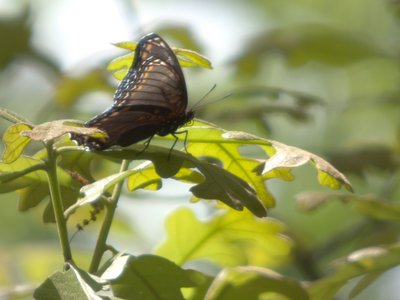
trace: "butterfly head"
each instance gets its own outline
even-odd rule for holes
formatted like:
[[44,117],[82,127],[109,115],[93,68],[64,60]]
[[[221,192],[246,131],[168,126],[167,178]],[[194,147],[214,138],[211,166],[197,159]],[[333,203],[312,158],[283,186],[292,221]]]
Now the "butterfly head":
[[194,111],[190,110],[185,113],[167,121],[163,124],[160,127],[156,133],[157,134],[161,136],[165,136],[169,134],[174,133],[178,130],[178,128],[188,123],[193,120],[194,116]]

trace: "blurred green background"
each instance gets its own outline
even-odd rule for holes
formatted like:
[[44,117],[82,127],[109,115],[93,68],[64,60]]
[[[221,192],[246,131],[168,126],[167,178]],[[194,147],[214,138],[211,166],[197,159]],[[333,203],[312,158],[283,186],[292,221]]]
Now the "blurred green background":
[[[296,146],[324,157],[350,178],[357,195],[372,194],[389,201],[400,201],[400,0],[347,0],[331,1],[317,0],[187,1],[181,0],[161,1],[88,0],[28,1],[0,0],[0,106],[17,112],[35,123],[64,118],[87,120],[110,105],[117,81],[104,69],[110,60],[125,53],[110,44],[122,41],[137,41],[141,35],[154,31],[163,36],[171,45],[195,50],[207,56],[213,62],[214,70],[184,69],[192,106],[216,83],[216,88],[196,111],[197,116],[229,130],[241,130]],[[305,167],[295,171],[295,182],[270,181],[268,186],[277,199],[277,206],[269,214],[287,224],[289,232],[304,249],[317,254],[316,265],[287,271],[298,278],[307,280],[324,273],[330,261],[361,247],[397,241],[399,229],[395,224],[368,224],[348,204],[333,202],[312,213],[300,212],[296,206],[295,195],[303,191],[328,190],[317,184],[314,168]],[[16,193],[0,194],[0,287],[41,282],[62,264],[55,227],[41,222],[45,202],[25,212],[19,212]],[[114,228],[113,243],[136,254],[149,252],[162,239],[164,216],[175,207],[187,204],[190,196],[187,186],[167,183],[165,189],[157,193],[138,192],[136,202],[124,201]],[[398,299],[400,295],[398,284],[400,269],[394,269],[384,275],[356,299]],[[76,236],[72,244],[83,265],[93,245],[97,224],[93,224]],[[89,215],[84,211],[69,222],[73,233],[76,223]],[[207,214],[207,204],[190,205],[203,214]],[[10,124],[0,119],[1,134]],[[30,152],[39,149],[39,145],[30,145]],[[233,94],[225,100],[216,101],[227,94]]]

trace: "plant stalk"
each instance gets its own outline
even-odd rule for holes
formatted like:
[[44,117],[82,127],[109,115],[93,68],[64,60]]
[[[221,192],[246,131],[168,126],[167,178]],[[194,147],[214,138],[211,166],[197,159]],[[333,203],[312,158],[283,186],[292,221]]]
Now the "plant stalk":
[[[119,181],[114,187],[110,201],[108,203],[105,217],[100,231],[94,252],[90,267],[89,272],[93,274],[97,272],[99,268],[100,264],[102,258],[104,253],[108,248],[106,244],[107,238],[111,227],[115,212],[121,192],[123,184],[123,181]],[[120,168],[120,172],[123,172],[127,170],[129,165],[129,160],[122,160],[121,166]]]
[[52,141],[46,144],[47,156],[48,154],[47,169],[47,174],[49,181],[49,186],[51,197],[52,204],[56,222],[58,234],[62,249],[65,262],[72,262],[72,255],[68,237],[68,233],[65,219],[63,213],[64,209],[61,194],[60,187],[57,174],[57,162],[56,164],[57,156],[56,151],[54,150]]

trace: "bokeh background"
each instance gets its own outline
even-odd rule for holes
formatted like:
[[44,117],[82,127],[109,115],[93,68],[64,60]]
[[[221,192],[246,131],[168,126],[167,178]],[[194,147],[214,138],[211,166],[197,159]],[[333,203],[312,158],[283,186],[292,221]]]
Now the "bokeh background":
[[[144,34],[154,31],[163,36],[171,45],[196,50],[210,59],[214,70],[198,69],[184,70],[188,87],[190,102],[194,106],[216,83],[217,87],[197,108],[197,116],[229,130],[241,130],[308,150],[327,159],[350,179],[358,195],[371,194],[388,201],[400,201],[400,60],[400,1],[396,0],[286,0],[217,1],[173,0],[169,1],[87,0],[26,1],[0,0],[0,106],[17,112],[35,123],[64,118],[87,120],[110,105],[117,82],[105,68],[110,60],[125,53],[111,44],[122,41],[136,41]],[[267,184],[277,199],[277,206],[269,213],[286,224],[291,234],[303,249],[317,253],[316,259],[290,271],[290,275],[307,281],[325,273],[330,261],[361,247],[397,241],[399,229],[397,224],[369,224],[347,204],[335,201],[310,214],[299,211],[295,199],[296,194],[306,191],[328,190],[318,185],[313,167],[304,167],[295,171],[296,180],[292,182],[271,181]],[[44,203],[25,212],[18,211],[18,199],[15,193],[0,194],[0,287],[37,284],[62,265],[55,226],[41,223]],[[188,186],[166,182],[164,190],[156,193],[140,193],[126,196],[118,213],[112,237],[118,246],[136,254],[148,253],[163,239],[164,217],[176,206],[187,205],[201,214],[207,214],[207,203],[189,204]],[[400,269],[395,268],[386,273],[356,299],[400,299]],[[84,264],[93,245],[97,224],[93,224],[73,238],[74,251]],[[88,213],[83,210],[70,223],[72,233],[76,223]],[[0,120],[1,134],[11,124]],[[29,151],[34,152],[40,145],[31,145]],[[227,93],[231,96],[220,101]]]

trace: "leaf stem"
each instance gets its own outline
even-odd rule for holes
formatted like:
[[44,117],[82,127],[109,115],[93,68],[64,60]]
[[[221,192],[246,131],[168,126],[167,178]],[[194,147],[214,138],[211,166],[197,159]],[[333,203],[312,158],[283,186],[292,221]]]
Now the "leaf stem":
[[15,124],[18,123],[25,123],[31,125],[33,125],[34,124],[22,116],[18,114],[17,113],[2,107],[0,107],[0,118],[2,118],[10,122]]
[[69,242],[66,221],[63,214],[64,209],[61,194],[60,187],[57,174],[57,166],[56,162],[57,158],[57,155],[52,142],[48,142],[46,145],[47,155],[48,155],[47,168],[47,174],[49,181],[49,186],[54,213],[59,237],[64,257],[64,262],[72,262],[72,255]]
[[[107,239],[112,223],[117,205],[122,189],[123,181],[119,181],[114,187],[110,200],[108,203],[106,214],[100,231],[94,252],[90,267],[89,272],[93,274],[97,272],[103,255],[105,251],[109,249],[106,243]],[[129,164],[129,160],[124,159],[121,164],[120,171],[121,172],[127,171]]]

